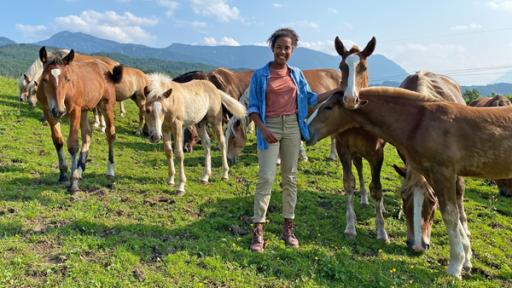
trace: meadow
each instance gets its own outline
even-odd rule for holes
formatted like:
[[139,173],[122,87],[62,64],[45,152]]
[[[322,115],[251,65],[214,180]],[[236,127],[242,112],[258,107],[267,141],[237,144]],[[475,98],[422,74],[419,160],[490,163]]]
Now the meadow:
[[[387,144],[382,179],[385,196],[385,220],[390,243],[386,244],[375,239],[375,209],[373,203],[365,209],[355,200],[358,236],[354,242],[344,238],[346,197],[342,188],[340,162],[327,160],[329,141],[325,140],[313,147],[308,147],[309,162],[300,163],[298,177],[299,192],[296,213],[296,234],[301,242],[300,249],[287,248],[280,238],[282,221],[279,176],[274,186],[265,234],[268,245],[264,253],[256,255],[250,251],[251,227],[247,222],[251,215],[258,168],[254,135],[250,140],[239,161],[231,167],[229,181],[221,181],[220,155],[218,149],[213,152],[213,173],[210,184],[204,185],[199,182],[203,163],[203,152],[199,146],[190,154],[186,154],[187,193],[179,198],[166,183],[167,166],[162,144],[152,144],[134,133],[138,123],[135,104],[126,101],[127,118],[116,117],[117,140],[115,144],[116,185],[110,190],[106,179],[107,147],[105,137],[98,131],[94,131],[87,169],[80,184],[82,191],[72,196],[67,193],[65,185],[58,184],[58,162],[48,126],[39,121],[41,111],[18,101],[16,81],[0,77],[0,287],[512,287],[512,198],[501,198],[491,181],[467,178],[465,202],[474,256],[472,273],[463,275],[464,281],[457,281],[445,273],[449,256],[448,238],[440,213],[436,212],[430,249],[424,254],[411,253],[405,246],[406,234],[405,220],[400,215],[401,200],[397,193],[402,181],[390,165],[401,163],[393,147]],[[69,126],[64,119],[63,132],[67,136]],[[366,178],[369,182],[369,169],[365,163]]]

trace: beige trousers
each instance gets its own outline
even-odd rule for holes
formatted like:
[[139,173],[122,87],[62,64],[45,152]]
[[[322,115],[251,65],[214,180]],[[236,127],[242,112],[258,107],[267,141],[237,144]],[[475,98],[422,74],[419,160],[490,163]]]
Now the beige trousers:
[[277,117],[267,118],[266,126],[277,138],[278,142],[268,145],[266,150],[258,150],[259,174],[259,178],[257,183],[254,204],[254,215],[252,219],[254,223],[263,223],[266,219],[266,213],[268,208],[271,195],[271,191],[276,172],[276,162],[280,153],[281,157],[281,166],[283,208],[282,213],[284,218],[294,219],[294,213],[297,196],[297,184],[296,177],[301,136],[296,115],[286,115]]

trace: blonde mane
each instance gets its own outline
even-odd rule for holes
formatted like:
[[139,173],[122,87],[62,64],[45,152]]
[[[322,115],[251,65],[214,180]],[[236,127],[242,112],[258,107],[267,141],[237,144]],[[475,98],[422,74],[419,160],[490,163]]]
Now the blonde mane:
[[149,102],[153,100],[153,98],[155,98],[162,94],[169,89],[172,83],[172,78],[165,74],[161,73],[152,73],[147,76],[148,78],[149,86],[148,84],[149,92],[150,90],[149,95],[145,95],[147,96],[147,101]]
[[[246,135],[247,131],[246,131],[251,121],[247,114],[243,117],[240,117],[232,116],[229,120],[227,124],[226,134],[225,138],[228,139],[235,133],[234,129],[234,125],[237,120],[240,121],[240,125],[242,129],[244,135]],[[245,91],[239,100],[239,102],[247,108],[248,104],[249,94],[250,87],[245,90]]]

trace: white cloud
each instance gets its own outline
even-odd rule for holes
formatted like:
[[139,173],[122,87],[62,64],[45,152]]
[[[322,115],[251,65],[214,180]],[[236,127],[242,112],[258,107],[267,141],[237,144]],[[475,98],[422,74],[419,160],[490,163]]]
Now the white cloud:
[[492,0],[494,1],[489,1],[488,4],[492,9],[503,11],[512,12],[512,1],[510,0]]
[[334,8],[328,8],[328,12],[335,14],[338,14],[338,10]]
[[166,10],[165,15],[168,17],[172,17],[170,16],[174,15],[175,10],[178,8],[179,4],[178,2],[170,0],[156,0],[155,2],[160,6],[161,6],[167,9]]
[[230,37],[225,36],[221,38],[223,39],[217,40],[213,37],[204,37],[203,42],[205,45],[212,46],[220,45],[231,46],[240,46],[240,44],[234,39]]
[[279,9],[279,8],[283,8],[287,6],[286,5],[278,3],[273,3],[273,7]]
[[48,29],[46,26],[42,25],[32,25],[16,24],[16,29],[29,36],[35,34],[46,31]]
[[228,22],[232,20],[236,20],[240,18],[239,12],[238,8],[229,6],[226,2],[226,0],[191,0],[192,10],[193,8],[194,13],[205,16],[212,16],[223,22]]
[[293,22],[283,25],[284,26],[297,27],[310,28],[315,29],[319,28],[319,25],[316,23],[312,21],[303,20],[301,21],[297,21]]
[[452,30],[457,30],[461,31],[470,30],[477,30],[482,28],[483,27],[479,24],[473,23],[466,25],[456,25],[449,28]]
[[55,22],[58,27],[68,30],[82,32],[105,38],[124,43],[132,42],[135,43],[145,43],[155,37],[142,28],[142,26],[153,26],[158,23],[158,19],[139,17],[129,12],[118,14],[113,11],[99,12],[92,10],[87,10],[78,15],[70,15],[56,18]]

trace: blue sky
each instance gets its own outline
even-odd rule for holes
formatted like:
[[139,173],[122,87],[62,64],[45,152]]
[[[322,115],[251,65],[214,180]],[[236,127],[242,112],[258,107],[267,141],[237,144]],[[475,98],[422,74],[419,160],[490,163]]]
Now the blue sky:
[[294,28],[300,35],[300,46],[335,54],[333,42],[336,35],[347,43],[364,46],[373,35],[377,38],[376,53],[382,54],[396,62],[409,72],[420,70],[429,70],[451,76],[462,84],[485,84],[494,81],[507,71],[512,70],[512,0],[453,0],[409,1],[401,0],[375,1],[359,0],[355,1],[297,0],[293,1],[205,0],[122,0],[101,1],[97,0],[48,0],[42,1],[26,0],[22,1],[9,1],[8,8],[0,11],[0,35],[22,43],[38,41],[64,30],[84,32],[99,37],[127,43],[138,43],[153,47],[164,47],[174,43],[210,45],[264,45],[267,38],[275,29],[285,26]]

